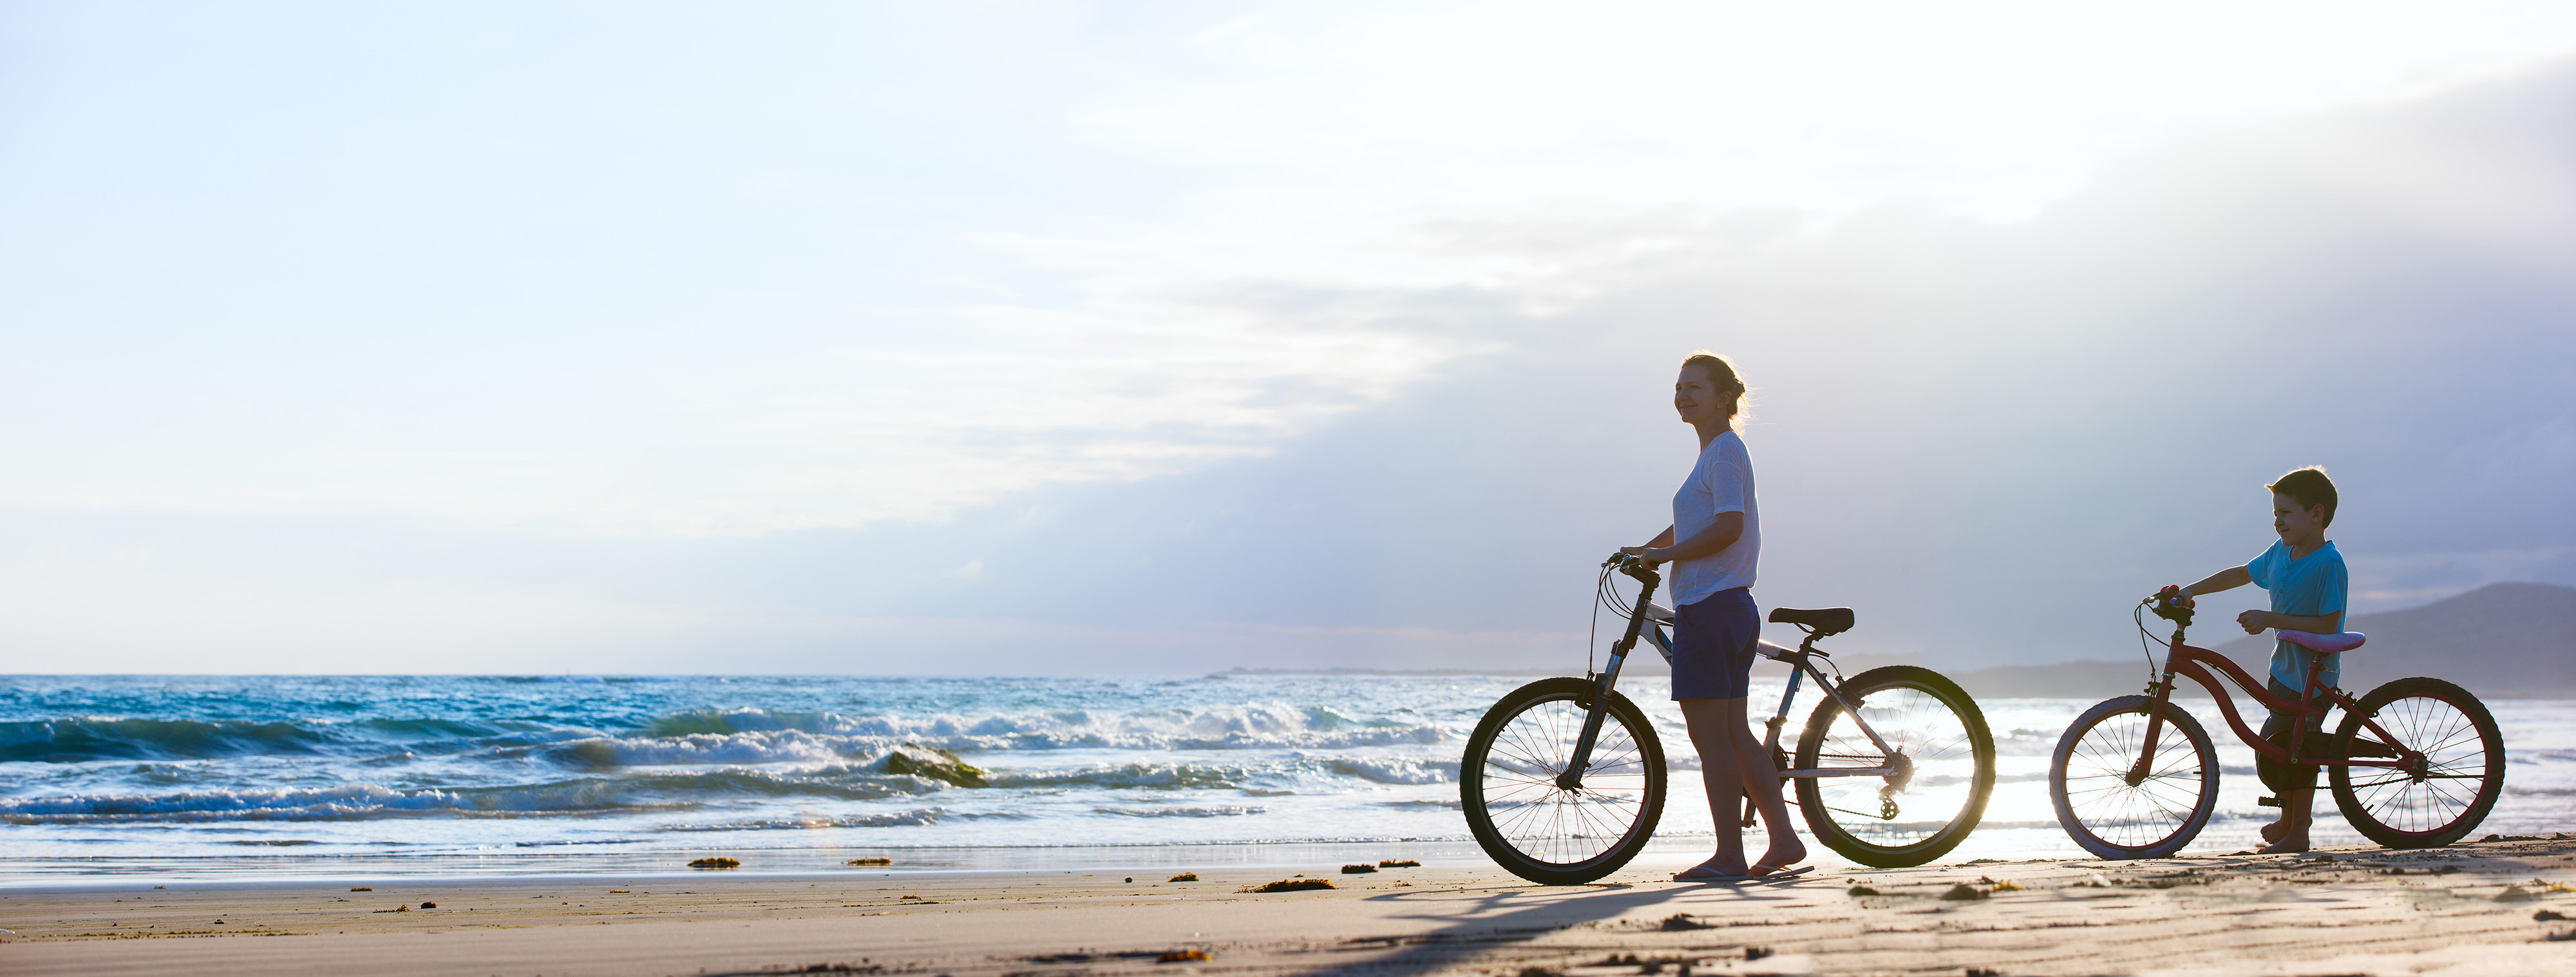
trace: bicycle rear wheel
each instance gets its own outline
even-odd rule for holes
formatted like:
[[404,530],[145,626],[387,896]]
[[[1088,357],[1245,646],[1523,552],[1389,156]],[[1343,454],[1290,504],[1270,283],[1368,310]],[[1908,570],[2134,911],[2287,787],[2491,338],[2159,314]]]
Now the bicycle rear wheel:
[[[1882,869],[1920,865],[1949,852],[1977,827],[1995,779],[1995,748],[1981,711],[1967,694],[1944,676],[1921,667],[1893,666],[1862,672],[1840,686],[1841,695],[1899,756],[1894,775],[1796,778],[1796,796],[1811,831],[1828,847],[1854,861]],[[1798,744],[1795,766],[1802,769],[1877,768],[1892,762],[1830,694],[1812,711]]]
[[2187,712],[2169,702],[2162,709],[2164,724],[2150,762],[2138,770],[2152,700],[2142,695],[2104,700],[2086,712],[2064,733],[2051,759],[2050,792],[2061,825],[2080,846],[2105,859],[2161,858],[2175,854],[2198,835],[2214,811],[2220,770],[2209,734]]
[[1515,875],[1542,884],[1587,884],[1623,866],[1643,848],[1658,823],[1665,799],[1666,768],[1659,740],[1642,711],[1617,691],[1609,693],[1601,729],[1578,790],[1560,789],[1555,779],[1568,768],[1588,711],[1577,703],[1591,695],[1593,682],[1569,677],[1540,680],[1514,691],[1491,707],[1470,737],[1460,768],[1461,800],[1471,832],[1489,855]]
[[[2332,742],[2335,756],[2351,758],[2421,754],[2422,762],[2407,768],[2329,766],[2333,797],[2350,825],[2370,840],[2394,849],[2447,845],[2467,835],[2488,814],[2502,791],[2506,762],[2501,733],[2481,701],[2452,683],[2418,676],[2389,682],[2371,691],[2343,719]],[[2383,744],[2362,725],[2364,716],[2372,717],[2395,741]]]

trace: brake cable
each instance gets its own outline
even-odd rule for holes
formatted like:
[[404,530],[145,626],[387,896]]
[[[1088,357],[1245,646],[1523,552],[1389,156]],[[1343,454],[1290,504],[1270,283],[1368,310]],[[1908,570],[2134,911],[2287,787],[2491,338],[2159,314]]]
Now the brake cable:
[[1596,593],[1592,613],[1592,619],[1587,632],[1587,677],[1593,674],[1592,665],[1598,635],[1597,628],[1599,611],[1606,604],[1623,618],[1635,616],[1635,612],[1621,596],[1611,579],[1616,567],[1614,562],[1604,564],[1596,581]]
[[1587,630],[1587,644],[1586,677],[1590,678],[1593,674],[1594,651],[1597,645],[1597,631],[1598,613],[1601,608],[1603,588],[1606,584],[1610,569],[1606,563],[1596,583],[1596,596],[1591,608],[1591,620]]
[[2143,614],[2146,603],[2142,602],[2133,608],[2133,623],[2140,635],[2142,652],[2148,663],[2150,674],[2157,672],[2156,662],[2153,653],[2154,635],[2143,625]]

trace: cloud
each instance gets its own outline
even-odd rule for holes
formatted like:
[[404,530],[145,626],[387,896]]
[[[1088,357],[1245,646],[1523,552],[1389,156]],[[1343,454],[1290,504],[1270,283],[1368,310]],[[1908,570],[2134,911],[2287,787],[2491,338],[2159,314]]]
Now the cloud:
[[[933,519],[1059,484],[1136,481],[1265,454],[1513,340],[1490,325],[1653,287],[1739,248],[1756,267],[1777,241],[1901,199],[1936,214],[2027,217],[2082,183],[2108,152],[2221,120],[2401,99],[2512,71],[2576,43],[2576,22],[2549,5],[2188,7],[2133,14],[2035,4],[1835,7],[1374,4],[1102,11],[1037,2],[1007,14],[783,6],[763,17],[428,14],[251,7],[212,21],[59,10],[21,20],[6,168],[11,362],[0,366],[1,447],[23,464],[0,494],[21,504],[218,512],[348,511],[549,533],[730,535]],[[2433,214],[2482,225],[2528,219],[2518,187],[2553,174],[2493,170],[2499,155],[2441,139],[2374,146],[2376,165],[2325,170],[2387,201],[2451,187]]]
[[2543,5],[2483,5],[2434,13],[2401,5],[2169,5],[2146,11],[2024,3],[1856,3],[1824,8],[1723,4],[1624,4],[1576,9],[1540,4],[1449,3],[1318,5],[1250,12],[1190,33],[1127,76],[1123,89],[1074,113],[1078,134],[1110,151],[1191,169],[1270,176],[1235,204],[1234,215],[1283,227],[1324,214],[1380,218],[1409,207],[1492,207],[1567,195],[1638,204],[1783,205],[1838,211],[1912,194],[1990,218],[2026,217],[2083,180],[2102,157],[2202,120],[2270,115],[2418,95],[2530,68],[2576,42],[2576,22]]
[[[2568,484],[2576,151],[2563,137],[2576,71],[2508,72],[2569,43],[2565,17],[2500,6],[2469,17],[2256,14],[2234,34],[2160,13],[2133,44],[2049,29],[1975,37],[2004,7],[1913,37],[1911,7],[1855,30],[1821,13],[1718,11],[1659,34],[1616,12],[1588,20],[1371,9],[1174,15],[1140,29],[1037,16],[986,36],[932,16],[890,34],[938,42],[872,60],[835,48],[873,25],[838,21],[743,73],[656,74],[670,29],[516,36],[560,57],[502,58],[442,101],[383,84],[312,103],[319,119],[382,103],[367,126],[246,125],[191,183],[81,165],[99,142],[63,118],[117,118],[159,133],[146,84],[92,112],[12,115],[10,139],[54,154],[7,164],[11,359],[0,366],[7,476],[0,667],[258,668],[330,667],[361,648],[409,670],[1112,670],[1281,665],[1563,665],[1574,654],[1599,556],[1656,529],[1690,446],[1662,394],[1680,352],[1710,346],[1738,356],[1755,386],[1768,603],[1859,607],[1846,647],[1963,665],[2117,656],[2136,593],[2248,557],[2265,543],[2259,486],[2292,465],[2325,462],[2346,485],[2341,535],[2363,601],[2406,601],[2506,574],[2565,575],[2576,515],[2532,487]],[[292,79],[231,87],[219,71],[200,105],[254,105]],[[77,71],[149,78],[152,43]],[[2285,61],[2281,40],[2322,25],[2346,41]],[[1821,41],[1749,57],[1766,30]]]
[[[1758,422],[1749,432],[1765,502],[1764,602],[1859,607],[1862,625],[1839,645],[1964,665],[2116,657],[2128,639],[2124,608],[2143,592],[2248,559],[2271,541],[2261,485],[2298,464],[2327,463],[2345,488],[2336,531],[2364,609],[2437,597],[2507,575],[2565,579],[2576,516],[2531,492],[2576,477],[2565,445],[2576,353],[2563,313],[2576,305],[2565,209],[2576,201],[2576,151],[2549,124],[2576,94],[2576,70],[2561,69],[2424,102],[2278,119],[2141,150],[2038,219],[1999,225],[1896,204],[1833,219],[1704,214],[1649,219],[1615,206],[1526,209],[1447,226],[1460,245],[1599,256],[1532,290],[1418,290],[1413,300],[1479,310],[1458,334],[1505,347],[1457,362],[1403,395],[1263,457],[1120,488],[1046,494],[1047,519],[995,523],[1019,503],[959,517],[952,535],[1015,569],[1007,588],[903,597],[905,606],[946,609],[984,602],[1033,619],[1136,622],[1157,619],[1568,632],[1586,615],[1591,565],[1613,546],[1652,534],[1692,446],[1660,393],[1680,352],[1703,345],[1736,354],[1756,388]],[[1258,300],[1295,307],[1386,300],[1370,291],[1279,288]],[[1312,661],[1364,666],[1368,659],[1319,643]],[[2497,204],[2496,175],[2513,174],[2514,207]]]

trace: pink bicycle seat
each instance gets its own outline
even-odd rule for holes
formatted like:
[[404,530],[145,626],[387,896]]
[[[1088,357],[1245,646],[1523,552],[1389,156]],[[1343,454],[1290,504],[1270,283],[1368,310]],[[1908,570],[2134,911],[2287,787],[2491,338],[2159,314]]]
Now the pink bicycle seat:
[[2367,636],[2358,632],[2343,632],[2332,634],[2319,634],[2283,629],[2276,632],[2279,638],[2319,653],[2336,653],[2363,646]]

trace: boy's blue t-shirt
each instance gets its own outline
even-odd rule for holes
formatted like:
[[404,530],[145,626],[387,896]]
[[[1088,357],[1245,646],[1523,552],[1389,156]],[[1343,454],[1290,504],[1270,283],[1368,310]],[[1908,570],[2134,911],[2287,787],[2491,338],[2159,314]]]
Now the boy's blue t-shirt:
[[[2301,559],[2292,560],[2287,544],[2277,542],[2245,566],[2252,583],[2269,591],[2273,613],[2301,616],[2321,616],[2345,610],[2348,584],[2346,566],[2331,541]],[[2303,688],[2310,659],[2317,653],[2277,638],[2270,669],[2271,676],[2293,690]],[[2326,686],[2335,686],[2340,678],[2340,653],[2327,655],[2319,677]]]

